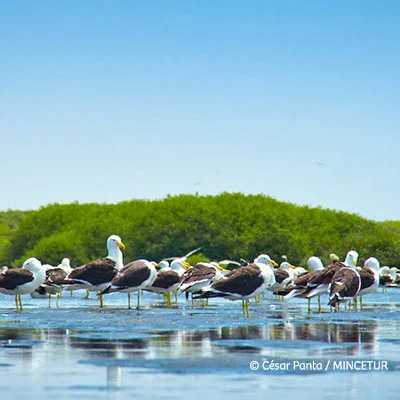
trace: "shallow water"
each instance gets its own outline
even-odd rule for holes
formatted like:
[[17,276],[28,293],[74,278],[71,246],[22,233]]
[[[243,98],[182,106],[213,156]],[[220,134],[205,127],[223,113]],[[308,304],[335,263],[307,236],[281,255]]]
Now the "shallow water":
[[47,299],[33,299],[29,296],[23,296],[24,312],[14,311],[14,297],[0,295],[0,392],[9,399],[28,399],[38,397],[116,399],[132,397],[172,399],[205,396],[222,399],[245,398],[263,398],[271,396],[295,397],[300,399],[337,397],[338,391],[350,398],[398,398],[397,383],[400,377],[400,290],[391,289],[385,294],[379,292],[364,297],[364,308],[360,310],[343,310],[332,314],[325,305],[323,313],[307,313],[307,303],[301,300],[279,301],[268,293],[259,305],[250,304],[250,319],[243,316],[240,302],[231,302],[220,299],[211,299],[208,307],[187,302],[182,295],[171,309],[166,308],[163,299],[156,294],[146,293],[141,298],[141,310],[127,309],[127,297],[124,293],[105,296],[105,309],[99,309],[97,298],[84,299],[84,291],[76,292],[72,298],[66,292],[61,299],[59,308],[55,308],[55,299],[49,309]]

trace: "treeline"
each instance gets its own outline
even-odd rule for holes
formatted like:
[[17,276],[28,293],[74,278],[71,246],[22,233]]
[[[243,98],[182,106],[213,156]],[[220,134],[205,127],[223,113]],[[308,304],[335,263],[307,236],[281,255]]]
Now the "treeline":
[[18,228],[22,219],[27,215],[27,211],[16,211],[11,210],[0,212],[0,263],[8,260],[8,250],[6,250],[13,234]]
[[0,235],[0,265],[20,266],[27,257],[35,256],[45,263],[58,264],[63,257],[70,257],[72,266],[77,266],[106,254],[105,241],[110,234],[118,234],[125,244],[124,258],[126,262],[140,258],[153,260],[182,255],[193,249],[201,246],[201,257],[210,260],[222,260],[227,258],[235,260],[242,258],[251,260],[261,253],[267,253],[278,262],[284,253],[292,263],[304,266],[309,256],[319,255],[324,263],[328,263],[330,253],[334,252],[343,258],[348,250],[355,248],[363,259],[372,255],[378,257],[383,264],[400,266],[400,224],[394,220],[386,223],[371,221],[354,214],[281,202],[265,195],[246,195],[239,193],[225,193],[215,196],[179,195],[153,201],[135,200],[112,204],[54,204],[29,212],[5,212],[0,215],[0,227],[5,233]]

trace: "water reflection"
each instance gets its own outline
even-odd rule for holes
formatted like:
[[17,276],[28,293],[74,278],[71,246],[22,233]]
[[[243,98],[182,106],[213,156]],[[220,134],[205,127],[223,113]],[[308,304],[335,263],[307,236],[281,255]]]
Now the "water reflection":
[[107,358],[114,358],[129,357],[127,358],[142,357],[149,350],[149,341],[144,339],[121,340],[102,338],[104,339],[85,337],[81,337],[75,334],[69,337],[69,346],[72,351],[79,350],[86,357]]
[[[221,339],[228,339],[222,341],[225,346],[230,347],[230,351],[242,351],[246,348],[254,352],[254,349],[259,349],[260,354],[264,348],[268,348],[271,354],[271,347],[275,356],[287,354],[287,349],[294,349],[303,348],[304,355],[350,355],[354,356],[377,355],[379,351],[379,347],[377,339],[378,323],[375,321],[361,321],[357,323],[328,323],[324,322],[302,323],[292,323],[288,322],[261,326],[254,326],[235,328],[222,328],[222,332]],[[315,346],[306,345],[306,343],[315,344]],[[329,346],[329,344],[335,344],[335,346]]]
[[294,323],[286,322],[256,326],[222,327],[202,330],[198,329],[160,331],[155,335],[150,332],[142,332],[142,337],[138,338],[132,333],[132,339],[127,338],[129,333],[125,333],[124,338],[119,338],[107,331],[101,336],[87,332],[74,332],[64,329],[32,329],[0,328],[0,348],[7,352],[8,357],[31,357],[35,350],[47,346],[56,347],[59,355],[67,352],[74,352],[81,358],[109,358],[120,359],[124,358],[133,359],[193,357],[211,357],[222,354],[224,346],[216,346],[222,341],[226,348],[231,341],[235,349],[241,350],[241,341],[244,348],[262,349],[266,347],[282,347],[282,343],[286,343],[287,348],[299,341],[306,342],[315,342],[323,355],[326,348],[320,343],[355,345],[335,348],[331,350],[328,345],[326,352],[332,352],[355,355],[373,355],[379,352],[377,337],[378,323],[374,321],[362,321],[355,323],[342,323],[310,322]]
[[32,380],[48,369],[62,377],[65,372],[70,373],[75,371],[78,364],[85,375],[89,371],[98,379],[101,374],[104,388],[108,390],[117,390],[128,383],[123,378],[127,368],[146,368],[147,363],[153,360],[186,360],[191,369],[201,358],[206,363],[216,359],[215,368],[221,368],[221,360],[230,361],[231,357],[261,355],[279,358],[310,357],[330,358],[343,356],[366,357],[381,357],[378,338],[384,327],[388,333],[395,325],[389,328],[379,321],[369,320],[335,322],[312,320],[293,320],[276,319],[267,321],[262,325],[226,326],[210,328],[182,329],[161,330],[154,332],[149,329],[124,327],[117,331],[97,325],[85,330],[74,330],[54,328],[22,328],[0,327],[0,363],[10,363],[16,366],[15,370],[23,370]]
[[107,366],[106,369],[106,385],[108,389],[117,389],[122,387],[123,378],[123,371],[121,367],[119,366],[111,365],[113,366]]

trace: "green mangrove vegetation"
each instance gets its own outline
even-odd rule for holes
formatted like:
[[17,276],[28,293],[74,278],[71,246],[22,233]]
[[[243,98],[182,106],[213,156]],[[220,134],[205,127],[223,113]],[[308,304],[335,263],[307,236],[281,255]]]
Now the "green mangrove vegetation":
[[134,200],[111,204],[52,204],[33,211],[6,211],[0,213],[0,265],[20,266],[27,257],[35,256],[45,263],[57,265],[63,257],[70,257],[72,267],[106,255],[106,239],[111,234],[119,234],[126,246],[124,256],[125,262],[140,258],[153,260],[182,255],[193,249],[201,246],[201,253],[194,256],[193,260],[252,259],[261,253],[266,253],[278,261],[284,253],[293,264],[304,266],[309,256],[319,255],[324,263],[328,263],[330,253],[334,252],[343,258],[348,250],[356,249],[362,258],[375,255],[383,265],[400,266],[400,221],[379,222],[368,220],[357,215],[339,211],[308,207],[280,201],[266,195],[246,195],[239,193],[223,193],[215,196],[181,195],[171,196],[161,200]]

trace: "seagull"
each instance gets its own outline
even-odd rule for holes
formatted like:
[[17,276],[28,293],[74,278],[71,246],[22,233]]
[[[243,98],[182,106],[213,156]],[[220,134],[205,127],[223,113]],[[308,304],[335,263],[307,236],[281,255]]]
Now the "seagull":
[[157,271],[154,263],[144,259],[139,259],[126,264],[114,277],[108,285],[101,293],[101,295],[116,292],[128,293],[128,309],[131,309],[130,298],[130,293],[138,291],[137,308],[138,310],[140,307],[140,291],[151,286],[156,279]]
[[[363,268],[358,271],[360,275],[361,281],[361,286],[358,293],[354,298],[356,300],[357,297],[360,297],[360,308],[362,308],[362,296],[369,293],[377,291],[379,284],[379,276],[380,264],[378,260],[374,257],[369,257],[365,262]],[[357,303],[354,304],[357,305]]]
[[361,287],[361,278],[359,273],[357,269],[348,266],[344,266],[337,269],[332,279],[330,286],[329,300],[328,305],[337,309],[339,304],[350,300],[355,297],[358,293]]
[[38,259],[32,257],[27,259],[21,268],[13,268],[0,272],[0,292],[4,294],[15,296],[15,302],[17,311],[23,311],[21,295],[30,293],[37,289],[46,279],[46,269]]
[[267,255],[263,254],[255,259],[253,263],[240,267],[225,275],[223,279],[218,280],[207,287],[203,288],[201,293],[195,297],[197,298],[223,297],[231,300],[242,300],[242,305],[244,316],[249,317],[248,305],[249,299],[255,297],[267,288],[275,283],[273,267],[279,265]]
[[208,286],[213,282],[219,280],[223,276],[217,263],[212,262],[210,263],[204,262],[200,262],[194,266],[187,269],[181,277],[179,288],[179,292],[194,293],[200,292],[204,288]]
[[70,265],[70,258],[63,258],[62,262],[56,267],[52,267],[47,269],[46,274],[46,279],[42,286],[47,294],[49,298],[49,308],[51,305],[51,295],[57,295],[56,305],[58,308],[58,304],[61,293],[64,289],[65,285],[64,287],[60,282],[64,281],[67,276],[73,270]]
[[275,283],[269,287],[269,290],[274,291],[278,291],[281,289],[285,288],[295,277],[294,270],[296,267],[288,262],[287,261],[283,261],[279,266],[279,268],[274,270]]
[[382,292],[385,293],[386,293],[387,289],[387,285],[388,286],[393,283],[393,279],[390,274],[390,270],[389,266],[384,266],[380,268],[379,273],[379,286],[382,287]]
[[181,277],[186,270],[190,265],[182,259],[175,259],[169,264],[167,260],[163,260],[159,263],[160,269],[157,273],[156,279],[151,285],[146,287],[145,290],[165,295],[167,302],[167,306],[171,308],[171,292],[176,292],[179,286]]
[[125,246],[119,236],[115,235],[111,235],[107,240],[108,255],[106,257],[98,259],[82,266],[76,268],[71,271],[63,281],[59,282],[65,285],[70,285],[75,289],[86,289],[89,291],[96,291],[99,295],[100,305],[101,309],[104,306],[103,303],[102,291],[109,286],[112,280],[117,274],[119,270],[123,268],[123,255],[121,250],[125,250]]
[[400,275],[398,270],[396,267],[392,267],[391,269],[390,267],[390,275],[392,279],[393,282],[388,286],[392,287],[400,287]]
[[337,269],[344,266],[356,265],[358,258],[358,253],[352,250],[347,253],[345,261],[342,263],[337,260],[339,259],[333,252],[330,256],[331,262],[325,269],[319,257],[314,256],[310,257],[307,263],[311,271],[311,272],[296,279],[284,289],[275,293],[283,295],[287,299],[293,297],[308,298],[308,311],[311,312],[311,306],[310,302],[313,297],[318,296],[318,311],[321,312],[322,308],[319,295],[329,293],[330,284]]

